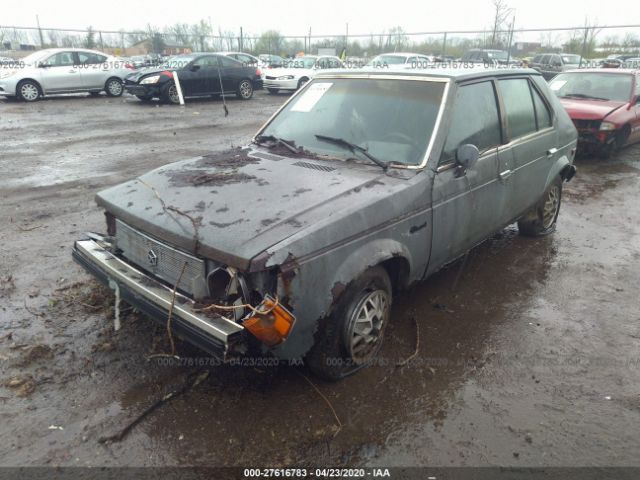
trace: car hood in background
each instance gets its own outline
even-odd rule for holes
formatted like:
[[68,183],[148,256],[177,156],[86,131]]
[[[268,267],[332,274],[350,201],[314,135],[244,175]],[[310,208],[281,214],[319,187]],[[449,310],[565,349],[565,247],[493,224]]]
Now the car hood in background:
[[605,118],[616,110],[627,104],[625,102],[615,101],[583,100],[579,99],[559,98],[561,103],[572,119],[596,120],[600,120]]
[[[252,258],[289,237],[303,238],[302,246],[293,247],[289,242],[287,249],[297,255],[309,254],[307,249],[316,250],[327,244],[370,229],[375,224],[402,214],[388,194],[407,185],[406,180],[389,176],[376,166],[278,156],[262,150],[235,149],[229,151],[170,164],[150,172],[136,179],[98,193],[97,203],[131,226],[183,250],[243,269],[248,268]],[[321,227],[329,223],[335,227],[329,230]],[[422,191],[415,196],[422,199],[426,197]]]
[[278,77],[282,76],[291,75],[297,78],[304,76],[311,76],[315,73],[313,69],[299,68],[275,68],[271,69],[268,69],[263,72],[266,75],[273,77]]

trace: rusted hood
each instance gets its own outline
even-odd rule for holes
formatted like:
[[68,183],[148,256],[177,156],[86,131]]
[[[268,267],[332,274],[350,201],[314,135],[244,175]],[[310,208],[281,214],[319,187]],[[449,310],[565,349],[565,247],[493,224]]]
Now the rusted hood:
[[[170,164],[150,172],[136,179],[98,193],[96,200],[98,204],[132,226],[184,250],[240,268],[249,268],[250,260],[265,250],[294,235],[299,235],[311,226],[347,216],[361,205],[371,206],[385,197],[387,190],[398,188],[407,181],[387,176],[378,166],[350,165],[344,162],[285,157],[268,153],[263,150],[236,149],[229,151]],[[328,234],[327,241],[354,233],[341,228]],[[375,223],[380,218],[371,218],[368,222]],[[318,241],[308,243],[316,248]]]

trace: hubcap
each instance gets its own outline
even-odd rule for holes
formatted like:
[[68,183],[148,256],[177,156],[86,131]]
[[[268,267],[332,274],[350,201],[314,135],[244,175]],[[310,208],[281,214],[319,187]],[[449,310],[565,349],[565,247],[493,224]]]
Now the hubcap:
[[242,97],[244,98],[248,98],[251,94],[252,90],[250,85],[249,82],[245,81],[240,84],[240,92]]
[[39,92],[36,86],[30,83],[22,85],[20,91],[21,95],[25,100],[30,101],[36,100],[39,96]]
[[558,187],[554,185],[550,190],[547,197],[543,207],[543,228],[546,229],[550,228],[553,224],[559,207],[560,197],[560,193]]
[[115,96],[119,95],[122,91],[122,87],[121,83],[115,80],[114,80],[109,83],[109,84],[108,88],[110,93]]
[[388,294],[383,290],[376,290],[366,294],[356,307],[347,325],[346,339],[348,352],[355,363],[361,364],[367,361],[376,354],[381,344],[383,327],[387,321],[390,303]]

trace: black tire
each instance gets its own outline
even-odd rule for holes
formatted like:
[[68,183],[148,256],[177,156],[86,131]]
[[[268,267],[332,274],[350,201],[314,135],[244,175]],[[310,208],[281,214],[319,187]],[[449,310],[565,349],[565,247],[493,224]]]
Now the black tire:
[[518,227],[521,235],[535,237],[547,235],[554,232],[556,228],[556,224],[560,209],[562,194],[562,178],[558,175],[547,189],[537,204],[524,216],[518,220]]
[[273,88],[267,88],[269,94],[275,95],[279,93],[279,89]]
[[253,85],[251,81],[247,79],[242,79],[238,84],[236,94],[238,98],[244,100],[248,100],[252,98],[254,90]]
[[[305,358],[306,363],[311,372],[325,380],[336,381],[354,373],[371,362],[378,353],[382,343],[386,326],[389,322],[389,316],[392,299],[392,286],[387,272],[380,265],[367,270],[357,279],[350,283],[338,300],[330,316],[321,320],[315,338],[314,345]],[[374,319],[370,324],[370,329],[366,332],[373,339],[369,342],[355,330],[357,324],[363,321],[356,322],[363,309],[376,305],[381,307],[374,312],[385,312],[379,315],[374,315]],[[363,346],[364,350],[358,353],[353,353]],[[358,341],[358,337],[363,341]]]
[[174,104],[180,104],[179,96],[178,96],[176,84],[172,81],[169,81],[162,89],[161,98],[163,102]]
[[298,90],[304,86],[309,80],[308,78],[304,77],[298,81],[297,88]]
[[32,80],[23,80],[17,85],[16,90],[16,94],[19,99],[28,102],[34,102],[39,100],[42,95],[42,91],[38,83]]
[[140,100],[144,102],[148,102],[152,100],[153,97],[152,96],[140,95],[136,95],[136,97]]
[[122,80],[113,76],[112,78],[108,79],[105,85],[105,91],[108,96],[113,97],[119,97],[124,93],[124,88]]

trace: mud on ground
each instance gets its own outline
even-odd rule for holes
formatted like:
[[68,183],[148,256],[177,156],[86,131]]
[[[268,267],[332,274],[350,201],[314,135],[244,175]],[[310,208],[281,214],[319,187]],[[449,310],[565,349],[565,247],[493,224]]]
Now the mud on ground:
[[[113,331],[113,297],[70,260],[71,244],[86,231],[103,231],[104,218],[93,202],[95,192],[166,163],[244,144],[286,97],[257,93],[251,102],[229,101],[230,116],[225,119],[220,101],[189,101],[186,108],[143,104],[128,96],[116,99],[67,96],[31,104],[0,102],[0,200],[0,465],[383,465],[638,465],[640,408],[640,311],[637,290],[640,280],[640,146],[625,149],[617,158],[606,162],[588,158],[577,160],[579,175],[565,187],[557,233],[538,240],[518,236],[515,227],[508,228],[471,252],[465,263],[459,262],[395,299],[393,318],[382,355],[388,362],[335,384],[312,380],[332,404],[343,426],[339,431],[330,408],[304,378],[305,369],[288,367],[268,368],[211,367],[204,383],[155,410],[120,442],[101,444],[98,438],[116,433],[157,399],[175,389],[205,367],[146,358],[169,348],[163,329],[137,313],[124,317],[121,331]],[[186,360],[202,357],[196,349],[179,342],[178,351]],[[417,330],[421,341],[418,356],[404,367],[394,365],[414,352]]]

